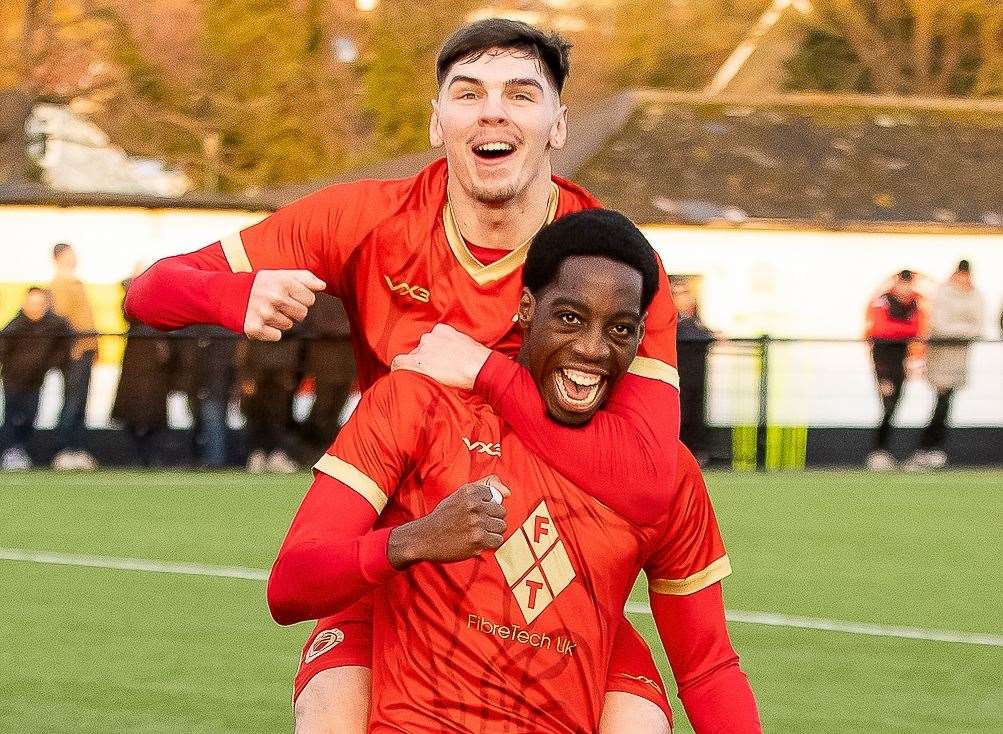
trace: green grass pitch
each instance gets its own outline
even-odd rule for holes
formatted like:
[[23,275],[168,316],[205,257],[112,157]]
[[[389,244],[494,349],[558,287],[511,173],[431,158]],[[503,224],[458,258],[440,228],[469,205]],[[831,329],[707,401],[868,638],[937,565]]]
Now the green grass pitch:
[[[0,732],[275,732],[291,730],[290,682],[308,625],[283,630],[269,620],[260,581],[47,565],[0,560]],[[712,474],[707,476],[736,573],[724,583],[728,609],[999,635],[1003,616],[999,537],[1000,474],[872,475],[862,473]],[[1003,732],[1002,648],[732,622],[730,631],[757,693],[766,731],[792,733]],[[0,547],[267,569],[309,479],[304,475],[280,478],[227,474],[148,474],[104,472],[91,475],[0,474]],[[649,640],[656,641],[650,618],[638,613],[631,617]],[[690,731],[676,698],[678,732]],[[633,598],[646,599],[641,584]]]

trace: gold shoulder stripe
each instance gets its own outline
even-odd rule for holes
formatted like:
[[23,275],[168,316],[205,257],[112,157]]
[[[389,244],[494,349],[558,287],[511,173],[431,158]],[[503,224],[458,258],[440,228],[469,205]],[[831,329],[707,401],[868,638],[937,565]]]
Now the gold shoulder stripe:
[[637,356],[629,367],[628,372],[639,376],[662,381],[674,387],[679,390],[679,374],[677,369],[657,359]]
[[[478,285],[483,285],[500,279],[510,274],[523,265],[532,237],[515,248],[502,258],[489,265],[482,264],[471,253],[455,220],[448,200],[443,209],[443,223],[447,242],[456,259]],[[547,216],[544,226],[554,221],[559,201],[559,188],[552,181]]]
[[252,272],[252,267],[245,249],[239,231],[226,237],[221,240],[221,245],[225,256],[232,272],[236,273],[247,272]]
[[370,503],[378,514],[382,512],[388,501],[388,497],[372,479],[354,466],[339,458],[325,453],[318,462],[314,465],[314,469],[330,476],[344,483],[355,491]]
[[730,560],[726,554],[702,570],[683,579],[654,579],[649,582],[649,590],[655,593],[674,595],[688,595],[707,587],[731,574]]

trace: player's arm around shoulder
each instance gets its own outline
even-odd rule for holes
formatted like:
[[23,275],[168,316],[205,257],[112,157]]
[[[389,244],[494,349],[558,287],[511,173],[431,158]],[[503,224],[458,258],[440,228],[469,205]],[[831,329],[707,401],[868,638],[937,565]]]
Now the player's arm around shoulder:
[[721,581],[731,573],[731,564],[725,549],[709,494],[698,464],[688,449],[679,443],[677,483],[672,508],[653,540],[651,554],[645,563],[652,613],[689,719],[697,734],[716,734],[725,730],[737,734],[760,734],[761,728],[755,697],[728,634]]
[[653,444],[660,456],[668,458],[668,474],[675,475],[675,453],[672,449],[678,437],[679,405],[679,380],[677,350],[678,312],[671,296],[671,287],[662,262],[659,257],[659,286],[645,316],[645,331],[636,356],[621,384],[611,396],[607,408],[614,411],[638,412],[642,417],[644,427],[650,430]]

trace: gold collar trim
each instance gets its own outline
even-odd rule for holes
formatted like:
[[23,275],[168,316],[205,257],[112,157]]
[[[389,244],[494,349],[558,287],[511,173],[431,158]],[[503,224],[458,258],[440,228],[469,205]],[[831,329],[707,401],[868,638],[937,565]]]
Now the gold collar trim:
[[[490,265],[485,265],[478,261],[469,250],[452,213],[451,207],[447,199],[443,212],[443,221],[446,238],[451,250],[459,263],[479,286],[501,279],[521,267],[525,261],[531,237],[500,259]],[[559,199],[559,190],[557,184],[551,181],[551,190],[548,205],[548,212],[544,226],[553,222],[556,215]]]

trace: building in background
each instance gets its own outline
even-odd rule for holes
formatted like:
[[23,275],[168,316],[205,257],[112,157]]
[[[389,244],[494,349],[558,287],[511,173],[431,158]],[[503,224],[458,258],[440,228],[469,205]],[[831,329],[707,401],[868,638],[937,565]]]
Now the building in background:
[[26,127],[28,138],[31,142],[29,151],[42,171],[42,180],[50,188],[61,191],[100,192],[170,196],[180,196],[191,187],[183,173],[170,170],[160,161],[130,157],[120,148],[112,144],[104,132],[66,106],[43,104],[35,107]]
[[[554,154],[555,172],[587,186],[605,205],[625,212],[644,229],[671,273],[700,277],[701,315],[709,327],[731,339],[755,339],[765,334],[778,339],[823,341],[772,344],[768,364],[769,424],[796,444],[790,451],[794,465],[807,460],[841,462],[866,455],[864,432],[881,418],[864,333],[866,304],[875,296],[889,274],[909,267],[928,282],[967,257],[981,273],[1003,273],[1003,127],[1003,101],[902,99],[823,95],[715,96],[647,90],[622,93],[590,110],[570,115],[568,145]],[[754,426],[759,419],[760,361],[749,342],[715,348],[710,359],[708,418],[715,426]],[[1003,347],[998,344],[975,344],[970,387],[956,400],[956,425],[973,428],[1003,426]],[[332,183],[359,178],[411,176],[441,154],[430,149],[347,173],[335,179],[263,192],[263,197],[278,206]],[[917,372],[906,384],[897,421],[907,427],[923,426],[933,407],[934,396]],[[850,429],[843,453],[816,452],[807,442],[807,426],[838,432]],[[983,279],[988,305],[1003,302],[1003,277]]]
[[[711,426],[747,426],[762,422],[804,437],[806,425],[827,431],[873,427],[880,414],[863,337],[865,309],[889,273],[908,268],[922,276],[937,276],[965,258],[983,275],[987,309],[1002,302],[1003,249],[1003,101],[784,94],[781,67],[803,41],[811,10],[808,0],[776,0],[702,93],[629,90],[569,116],[569,144],[554,155],[556,173],[585,185],[608,206],[625,212],[645,230],[671,272],[700,280],[702,318],[710,328],[730,339],[830,340],[773,343],[765,360],[751,341],[715,346],[710,354],[708,417]],[[335,178],[262,191],[255,200],[188,195],[167,197],[134,192],[177,193],[185,183],[157,166],[134,161],[107,145],[101,133],[59,108],[39,108],[37,124],[49,140],[41,154],[49,183],[67,188],[86,186],[131,193],[66,193],[29,185],[0,191],[0,255],[7,263],[0,282],[0,318],[10,318],[28,283],[48,280],[47,254],[53,242],[70,239],[79,251],[100,330],[121,331],[119,283],[140,263],[201,246],[257,221],[273,209],[334,182],[410,176],[441,154],[430,149],[344,173]],[[1003,426],[1003,347],[979,342],[973,346],[971,380],[954,404],[955,423],[961,427]],[[94,380],[99,397],[89,407],[89,425],[106,425],[119,358],[119,341],[103,340]],[[483,3],[481,14],[539,13],[554,25],[556,16],[587,17],[588,1],[552,0],[526,3]],[[933,395],[921,379],[907,380],[898,415],[905,426],[921,426],[933,407]]]
[[[127,331],[121,309],[123,293],[120,282],[159,257],[202,246],[261,219],[269,209],[267,204],[249,199],[203,195],[173,197],[127,194],[57,192],[40,186],[0,189],[0,257],[0,319],[5,323],[17,312],[25,291],[30,285],[47,283],[52,277],[52,246],[58,242],[72,242],[80,262],[79,274],[93,308],[96,330],[103,333],[118,334]],[[120,372],[124,340],[117,337],[101,337],[87,404],[86,425],[90,428],[107,428]],[[61,386],[58,376],[51,374],[43,387],[38,419],[40,428],[52,428],[61,403]],[[172,426],[178,427],[192,424],[183,400],[173,400],[170,412]]]

